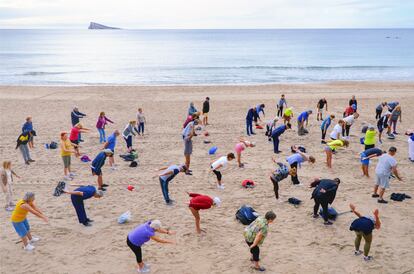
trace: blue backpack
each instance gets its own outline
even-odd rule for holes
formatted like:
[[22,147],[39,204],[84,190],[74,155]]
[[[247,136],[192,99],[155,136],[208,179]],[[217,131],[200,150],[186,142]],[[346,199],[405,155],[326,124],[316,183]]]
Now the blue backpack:
[[258,216],[257,212],[251,207],[247,205],[243,205],[236,213],[236,219],[240,221],[242,224],[247,225],[251,224]]
[[[338,214],[336,210],[334,208],[330,207],[328,207],[328,219],[334,220],[336,219]],[[320,216],[323,217],[323,209],[321,208],[319,212]]]

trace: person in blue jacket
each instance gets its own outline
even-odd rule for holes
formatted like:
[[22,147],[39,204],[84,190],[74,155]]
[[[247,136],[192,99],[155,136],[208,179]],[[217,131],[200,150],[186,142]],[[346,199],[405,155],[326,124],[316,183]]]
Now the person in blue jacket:
[[[79,123],[81,118],[85,117],[87,115],[83,113],[82,113],[77,109],[79,108],[75,106],[72,111],[71,114],[71,122],[73,127]],[[81,138],[81,133],[79,133],[78,140],[79,142],[83,142],[83,140]]]
[[305,111],[300,114],[297,119],[298,125],[298,135],[304,135],[308,133],[307,129],[305,128],[305,124],[307,127],[308,123],[309,115],[312,114],[312,110],[307,110],[309,111]]
[[[368,255],[369,253],[372,241],[372,233],[374,229],[380,229],[381,223],[379,216],[379,211],[380,210],[376,209],[372,212],[374,216],[362,216],[356,209],[355,205],[350,204],[350,209],[358,218],[353,221],[350,227],[350,230],[355,232],[356,236],[354,243],[355,245],[355,249],[354,254],[357,256],[364,254],[364,260],[369,261],[373,259],[373,257]],[[365,240],[364,250],[363,252],[359,249],[362,238]]]
[[248,136],[252,135],[256,135],[255,134],[253,131],[253,120],[257,120],[258,119],[258,115],[256,109],[254,108],[250,108],[246,116],[246,126],[247,134]]
[[72,191],[68,190],[63,190],[63,192],[71,195],[71,200],[77,214],[79,222],[85,226],[91,226],[91,222],[93,222],[93,220],[92,220],[87,217],[84,205],[84,200],[86,200],[92,197],[99,198],[103,197],[103,191],[99,190],[98,190],[93,186],[89,185],[87,186],[83,186],[79,187]]
[[159,179],[162,192],[165,201],[167,205],[172,205],[174,201],[169,197],[169,191],[168,187],[169,183],[175,176],[181,172],[186,172],[187,170],[187,166],[185,165],[179,165],[181,166],[176,165],[172,165],[168,167],[161,168],[160,171],[162,171],[159,175]]
[[320,128],[321,128],[322,135],[321,140],[321,144],[326,144],[325,137],[328,129],[332,122],[335,118],[335,115],[331,114],[331,115],[324,119],[322,123]]
[[287,129],[291,129],[291,124],[289,123],[286,125],[282,125],[276,128],[272,131],[271,136],[273,140],[273,143],[274,153],[277,154],[281,152],[279,149],[279,138]]
[[[32,120],[32,118],[33,117],[29,116],[26,118],[26,122],[23,124],[22,129],[22,133],[34,132]],[[34,147],[33,139],[35,135],[32,134],[29,139],[28,145],[30,149],[33,149]]]
[[265,117],[265,111],[264,113],[265,104],[260,104],[256,106],[256,114],[257,114],[254,118],[255,125],[257,126],[258,124],[258,120],[262,120],[260,118],[260,113],[263,113],[263,117]]
[[97,181],[99,190],[106,191],[105,187],[109,187],[108,186],[107,184],[103,184],[102,170],[101,170],[103,166],[105,163],[106,158],[112,156],[114,152],[110,149],[104,149],[98,154],[92,162],[91,166],[92,174],[93,175],[98,177]]
[[332,204],[335,198],[338,187],[340,183],[340,178],[336,178],[332,180],[330,179],[316,179],[311,183],[310,187],[315,187],[315,188],[310,199],[314,199],[315,204],[314,206],[313,217],[318,219],[318,210],[321,205],[323,210],[322,215],[324,219],[324,225],[333,225],[328,219],[328,204]]

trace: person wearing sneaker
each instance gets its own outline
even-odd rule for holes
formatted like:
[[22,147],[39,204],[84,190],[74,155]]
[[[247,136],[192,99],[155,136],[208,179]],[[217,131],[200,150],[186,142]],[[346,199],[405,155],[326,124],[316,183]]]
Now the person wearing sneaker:
[[212,198],[206,195],[204,195],[193,193],[186,193],[192,198],[189,203],[189,207],[195,219],[196,231],[199,235],[200,234],[202,230],[200,227],[200,217],[199,210],[204,209],[208,209],[214,206],[220,207],[221,201],[219,197],[216,197]]
[[103,187],[107,187],[109,185],[103,184],[103,181],[102,168],[105,163],[106,158],[111,156],[113,155],[113,151],[109,149],[104,149],[98,154],[92,162],[91,167],[92,175],[98,177],[97,181],[99,190],[105,191],[107,190]]
[[282,125],[280,126],[275,128],[271,133],[271,135],[270,135],[273,141],[273,145],[274,151],[275,154],[279,154],[281,152],[279,149],[279,138],[286,130],[291,129],[291,124],[289,123],[285,124],[287,125]]
[[[385,204],[388,203],[383,197],[385,190],[389,188],[389,183],[391,175],[394,175],[399,181],[403,181],[399,174],[397,167],[397,162],[394,157],[396,154],[397,150],[394,146],[389,148],[388,152],[379,157],[375,172],[376,174],[376,183],[374,187],[374,192],[372,195],[373,198],[379,198],[377,203],[381,203]],[[378,192],[379,189],[379,194]]]
[[236,153],[238,165],[240,168],[244,167],[244,165],[241,161],[241,157],[242,153],[246,148],[251,147],[255,147],[255,143],[253,142],[251,142],[243,138],[240,138],[238,143],[236,144],[234,149]]
[[72,176],[70,176],[71,172],[71,155],[76,153],[76,152],[73,147],[74,146],[70,141],[66,132],[61,132],[60,137],[61,140],[60,145],[60,152],[64,165],[64,179],[67,180],[72,180]]
[[159,179],[162,192],[164,198],[167,205],[171,205],[173,201],[170,199],[169,194],[168,186],[170,181],[179,173],[182,172],[186,172],[187,168],[186,165],[176,166],[178,165],[170,165],[172,166],[162,168],[158,170],[163,171],[163,172],[159,174]]
[[120,134],[119,130],[115,130],[107,139],[107,140],[104,145],[103,149],[110,149],[113,153],[110,157],[109,155],[109,164],[113,170],[116,170],[114,159],[114,153],[116,145],[117,141],[117,138]]
[[175,244],[175,242],[170,240],[162,239],[156,236],[156,232],[164,234],[173,235],[176,233],[167,229],[162,229],[160,220],[152,220],[138,226],[131,231],[129,233],[127,237],[127,243],[128,247],[132,250],[136,257],[136,260],[138,265],[137,269],[138,273],[145,273],[150,272],[149,266],[143,262],[142,255],[142,245],[151,240],[151,239],[159,243]]
[[362,238],[364,238],[365,242],[363,254],[364,254],[364,261],[368,261],[372,260],[372,256],[369,256],[369,253],[373,237],[372,232],[375,229],[380,229],[381,223],[379,216],[379,210],[375,209],[373,212],[374,217],[370,216],[362,216],[356,209],[355,205],[350,204],[350,209],[358,218],[353,221],[350,227],[350,230],[355,232],[356,236],[354,244],[355,244],[355,250],[354,254],[357,256],[362,254],[362,251],[359,249]]
[[5,207],[6,211],[12,211],[14,206],[15,206],[13,202],[13,190],[12,185],[14,176],[18,178],[20,178],[11,168],[11,161],[4,161],[2,170],[0,171],[1,179],[2,184],[1,182],[2,189],[5,195]]
[[335,115],[331,114],[331,115],[324,119],[320,127],[322,134],[321,139],[321,143],[324,144],[326,143],[325,139],[327,131],[330,126],[332,122],[335,118]]
[[34,131],[26,131],[19,135],[19,136],[17,140],[16,148],[15,149],[19,148],[21,152],[26,165],[29,165],[30,163],[35,161],[32,159],[31,158],[28,146],[28,142],[29,142],[31,137],[36,135]]
[[323,211],[322,215],[324,220],[324,225],[333,225],[328,219],[328,205],[333,203],[334,199],[335,199],[339,184],[340,184],[340,179],[336,178],[332,180],[330,179],[322,179],[316,178],[310,185],[310,187],[315,187],[315,188],[310,199],[314,199],[315,205],[314,204],[313,217],[318,219],[318,211],[320,206],[322,206]]
[[185,128],[184,128],[182,132],[182,136],[184,144],[184,148],[185,164],[187,168],[186,173],[186,175],[192,175],[190,168],[191,156],[193,150],[193,146],[192,137],[197,136],[195,132],[195,127],[199,122],[198,118],[197,118],[187,124]]
[[216,175],[217,179],[217,187],[220,189],[224,189],[224,184],[223,186],[221,182],[222,180],[222,175],[219,169],[224,168],[226,168],[228,164],[228,162],[235,159],[235,157],[233,153],[230,153],[226,155],[228,156],[223,156],[218,159],[212,163],[211,164],[211,168],[212,172]]
[[30,227],[29,223],[27,219],[27,215],[29,212],[38,217],[47,223],[48,219],[42,212],[34,203],[35,199],[35,194],[31,192],[27,192],[23,199],[19,200],[15,207],[14,211],[12,212],[11,219],[12,224],[15,229],[16,233],[21,237],[23,244],[23,248],[27,251],[31,251],[35,248],[32,244],[40,239],[39,238],[33,237],[30,232]]
[[71,196],[71,200],[77,214],[79,222],[85,226],[91,226],[90,222],[94,222],[92,220],[87,217],[86,212],[84,206],[84,200],[86,200],[93,197],[95,198],[99,198],[103,197],[103,191],[99,190],[98,190],[93,186],[88,185],[90,186],[82,186],[71,191],[66,189],[63,190],[64,193],[72,195]]
[[260,257],[260,247],[263,243],[268,233],[268,225],[274,222],[276,218],[276,214],[272,211],[268,211],[264,217],[259,216],[248,226],[244,229],[244,237],[247,244],[249,246],[250,252],[252,255],[251,261],[254,265],[253,267],[255,270],[263,272],[265,268],[259,265]]

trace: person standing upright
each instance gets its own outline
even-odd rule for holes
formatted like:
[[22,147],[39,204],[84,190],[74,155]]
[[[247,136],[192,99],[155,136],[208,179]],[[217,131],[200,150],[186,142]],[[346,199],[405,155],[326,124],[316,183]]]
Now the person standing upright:
[[285,96],[286,95],[282,94],[277,105],[277,110],[278,108],[277,115],[278,117],[282,117],[284,112],[283,111],[284,105],[287,108],[288,107],[287,104],[285,97]]
[[210,110],[210,98],[208,97],[206,97],[205,101],[203,103],[202,113],[203,115],[203,125],[209,125],[208,120],[208,114]]
[[[76,127],[74,126],[80,123],[80,119],[86,117],[86,114],[82,113],[77,109],[79,108],[75,106],[72,111],[71,113],[71,117],[72,127]],[[78,135],[78,140],[79,142],[83,142],[83,140],[81,138],[81,134]]]
[[319,100],[317,104],[317,121],[321,120],[322,121],[324,120],[323,116],[323,112],[324,108],[328,111],[328,104],[326,98],[323,98]]

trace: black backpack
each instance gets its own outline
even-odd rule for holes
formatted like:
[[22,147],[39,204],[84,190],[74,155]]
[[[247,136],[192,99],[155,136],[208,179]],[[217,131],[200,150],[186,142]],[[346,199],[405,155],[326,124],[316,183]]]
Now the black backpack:
[[52,149],[57,149],[58,145],[56,142],[52,141],[49,145],[49,148]]
[[132,161],[129,166],[130,167],[137,167],[138,165],[139,164],[135,161]]
[[235,215],[237,220],[238,220],[244,225],[248,225],[252,223],[258,216],[257,212],[251,207],[247,205],[243,205],[236,213]]

